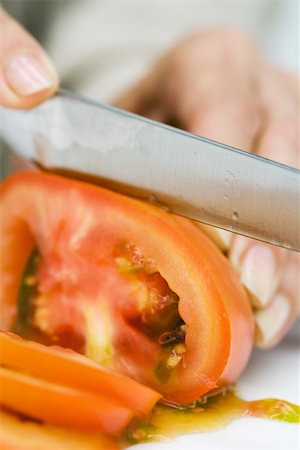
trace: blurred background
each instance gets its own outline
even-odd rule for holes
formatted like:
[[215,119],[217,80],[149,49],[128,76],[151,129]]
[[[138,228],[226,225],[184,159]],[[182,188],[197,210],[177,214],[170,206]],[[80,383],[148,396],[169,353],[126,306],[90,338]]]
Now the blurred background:
[[113,100],[145,74],[157,58],[185,36],[206,27],[227,25],[239,28],[251,34],[265,53],[273,62],[294,72],[299,72],[299,2],[295,0],[4,0],[2,3],[5,9],[24,25],[45,47],[52,58],[60,74],[63,86],[99,100],[109,102]]

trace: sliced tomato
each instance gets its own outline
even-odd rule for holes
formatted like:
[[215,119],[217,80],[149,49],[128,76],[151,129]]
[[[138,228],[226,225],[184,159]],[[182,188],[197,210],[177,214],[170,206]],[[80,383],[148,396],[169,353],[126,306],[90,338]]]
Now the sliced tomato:
[[42,424],[21,418],[6,411],[0,411],[0,421],[1,425],[0,442],[0,446],[1,450],[83,450],[118,450],[119,446],[109,437],[103,434],[78,431],[49,425]]
[[[18,333],[48,343],[57,343],[71,348],[157,389],[168,400],[187,403],[216,388],[235,381],[247,363],[253,343],[253,320],[249,301],[239,281],[226,259],[219,250],[192,222],[175,216],[155,207],[88,184],[41,173],[25,173],[16,175],[3,184],[0,195],[0,226],[1,280],[0,304],[3,312],[0,324],[3,330],[17,329]],[[34,273],[28,273],[28,262],[34,251],[40,257]],[[25,286],[34,287],[22,298]]]
[[23,340],[13,335],[0,332],[0,379],[1,389],[0,404],[12,410],[48,424],[59,425],[83,430],[100,431],[110,434],[118,434],[128,425],[134,415],[142,413],[147,415],[161,395],[127,377],[108,370],[82,356],[77,354],[72,351]]
[[[155,404],[160,398],[159,394],[151,389],[125,376],[104,368],[98,364],[72,351],[58,347],[49,347],[33,342],[24,340],[12,334],[0,332],[0,365],[11,370],[31,375],[38,381],[31,380],[34,389],[42,380],[62,386],[81,391],[81,393],[99,396],[99,408],[101,403],[107,404],[112,411],[114,406],[121,406],[134,412],[124,415],[125,420],[135,413],[145,415],[149,413]],[[17,383],[15,379],[20,380],[19,375],[4,371],[3,376],[11,383]],[[41,398],[41,408],[45,407],[45,399]],[[103,412],[108,420],[108,406]],[[0,396],[0,403],[4,402],[4,398]],[[121,419],[120,429],[124,424]],[[102,420],[98,410],[97,415]],[[12,403],[6,406],[13,407]],[[76,409],[73,404],[71,409]],[[22,384],[22,378],[18,384]]]
[[0,367],[1,397],[1,403],[13,410],[46,423],[79,429],[94,431],[102,431],[108,434],[117,434],[121,432],[134,416],[134,412],[125,407],[113,399],[103,396],[94,395],[88,392],[49,382],[11,369]]

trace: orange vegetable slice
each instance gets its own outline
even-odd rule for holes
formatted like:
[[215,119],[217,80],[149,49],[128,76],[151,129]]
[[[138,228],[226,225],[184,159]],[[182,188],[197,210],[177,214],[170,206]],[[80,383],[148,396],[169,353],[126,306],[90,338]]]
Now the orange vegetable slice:
[[35,342],[23,340],[11,333],[5,333],[0,331],[0,363],[5,366],[26,372],[45,379],[50,382],[59,383],[73,388],[80,389],[99,395],[104,395],[118,401],[128,408],[138,413],[144,414],[148,414],[156,403],[161,397],[159,393],[121,374],[111,371],[81,355],[78,354],[73,351],[54,346],[46,346]]
[[100,431],[113,435],[121,432],[136,413],[147,413],[154,405],[159,398],[159,394],[122,375],[109,371],[79,355],[74,352],[54,347],[47,347],[41,344],[25,341],[13,335],[0,332],[0,356],[1,360],[0,375],[1,390],[0,403],[15,411],[46,423],[85,430]]
[[91,431],[103,431],[109,434],[118,434],[129,423],[135,413],[113,399],[103,396],[97,396],[87,392],[64,386],[36,378],[36,377],[13,370],[1,367],[0,369],[1,395],[1,403],[13,410],[33,418],[47,423]]
[[5,411],[0,411],[0,422],[1,426],[0,439],[0,446],[1,450],[76,450],[118,450],[119,446],[112,438],[103,434],[86,432],[48,425],[44,425],[28,420],[25,421],[16,416]]

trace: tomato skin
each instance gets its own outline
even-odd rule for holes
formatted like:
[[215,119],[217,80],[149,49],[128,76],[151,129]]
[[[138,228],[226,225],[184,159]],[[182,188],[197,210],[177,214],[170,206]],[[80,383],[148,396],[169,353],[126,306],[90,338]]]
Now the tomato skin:
[[[0,305],[6,310],[0,321],[1,329],[10,330],[16,315],[16,294],[25,263],[34,247],[38,246],[44,262],[38,274],[41,292],[47,296],[47,313],[52,322],[46,327],[56,329],[60,326],[72,328],[77,334],[84,336],[86,332],[85,312],[90,309],[92,316],[105,304],[105,313],[109,317],[112,346],[110,364],[118,370],[157,389],[168,400],[183,403],[187,403],[216,388],[235,381],[246,365],[252,348],[253,338],[253,321],[251,307],[242,286],[225,258],[214,244],[190,221],[172,215],[153,206],[130,199],[98,187],[52,175],[37,173],[17,174],[4,183],[0,194],[1,232],[0,251],[5,256],[2,266],[3,281],[0,296]],[[128,283],[129,277],[117,273],[114,261],[114,252],[122,242],[134,243],[146,259],[154,260],[158,270],[169,286],[179,297],[179,312],[188,329],[185,339],[186,351],[180,364],[172,373],[168,381],[162,385],[154,376],[154,368],[160,353],[159,345],[132,325],[132,317],[139,314],[133,305],[133,290],[140,286],[136,280]]]

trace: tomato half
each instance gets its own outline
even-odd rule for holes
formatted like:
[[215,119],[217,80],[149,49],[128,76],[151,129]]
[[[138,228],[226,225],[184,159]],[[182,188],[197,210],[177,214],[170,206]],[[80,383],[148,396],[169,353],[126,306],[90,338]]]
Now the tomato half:
[[152,206],[88,184],[52,175],[26,172],[8,179],[2,186],[0,196],[0,227],[1,283],[0,302],[2,313],[0,325],[3,330],[15,330],[20,334],[48,344],[56,343],[76,350],[105,365],[130,376],[158,390],[169,401],[186,403],[236,380],[248,361],[253,341],[253,322],[250,304],[240,283],[223,254],[193,223]]

